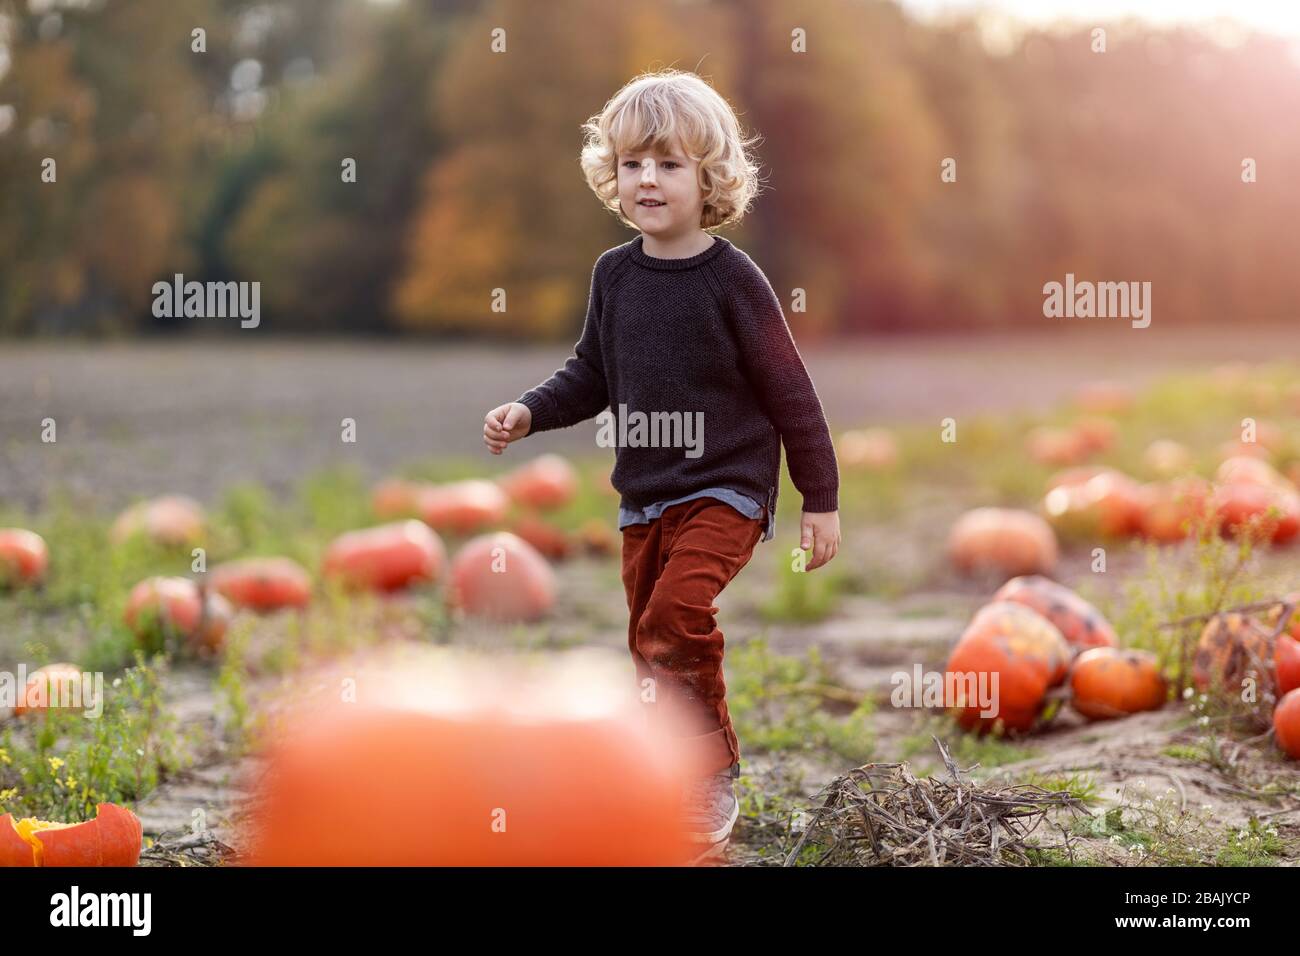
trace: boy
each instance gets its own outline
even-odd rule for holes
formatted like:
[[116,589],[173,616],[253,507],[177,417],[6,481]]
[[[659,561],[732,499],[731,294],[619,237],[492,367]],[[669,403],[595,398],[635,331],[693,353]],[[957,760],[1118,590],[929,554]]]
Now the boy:
[[[483,439],[494,455],[528,434],[578,424],[610,407],[626,443],[618,443],[611,483],[621,496],[622,572],[630,611],[629,644],[650,723],[685,740],[697,772],[684,797],[685,822],[693,840],[709,845],[726,842],[739,812],[733,782],[739,771],[739,748],[724,699],[723,636],[714,618],[716,597],[749,560],[758,541],[773,537],[782,440],[787,448],[791,478],[802,496],[801,548],[813,551],[807,571],[833,559],[840,543],[837,463],[825,416],[770,283],[750,258],[727,240],[704,230],[740,221],[757,188],[756,172],[729,104],[696,75],[670,70],[633,79],[588,124],[582,164],[590,186],[640,236],[601,255],[595,265],[584,329],[571,358],[548,381],[486,414]],[[682,449],[682,427],[666,443],[617,421],[618,414],[643,421],[697,423],[696,447]]]

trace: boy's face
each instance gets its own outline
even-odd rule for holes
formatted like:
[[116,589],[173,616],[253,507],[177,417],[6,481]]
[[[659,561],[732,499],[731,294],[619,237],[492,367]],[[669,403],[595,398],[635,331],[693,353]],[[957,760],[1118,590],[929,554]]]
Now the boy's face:
[[[698,162],[688,157],[678,142],[674,142],[666,154],[651,150],[618,154],[618,186],[621,208],[625,217],[644,233],[666,240],[684,236],[700,228],[703,205],[703,194],[698,184]],[[653,205],[650,201],[656,201],[662,205]]]

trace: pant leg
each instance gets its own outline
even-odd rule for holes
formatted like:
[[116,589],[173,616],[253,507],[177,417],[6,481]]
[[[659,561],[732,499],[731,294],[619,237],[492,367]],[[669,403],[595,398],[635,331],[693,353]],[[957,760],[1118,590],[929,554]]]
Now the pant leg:
[[630,640],[641,686],[650,677],[651,700],[645,700],[648,721],[663,732],[688,739],[695,766],[702,773],[720,772],[739,762],[739,746],[727,708],[723,670],[724,636],[717,624],[715,598],[748,562],[763,531],[762,519],[748,519],[729,505],[709,497],[672,506],[633,541],[633,553],[625,556],[625,580],[635,612],[630,623]]

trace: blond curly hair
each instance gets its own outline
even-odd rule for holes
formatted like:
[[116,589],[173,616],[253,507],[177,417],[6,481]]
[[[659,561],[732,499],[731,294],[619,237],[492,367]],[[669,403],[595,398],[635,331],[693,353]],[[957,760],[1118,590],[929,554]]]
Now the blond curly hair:
[[700,225],[704,230],[740,222],[760,188],[759,168],[749,151],[762,137],[745,138],[735,112],[723,97],[696,74],[672,69],[640,74],[624,86],[582,127],[586,135],[580,161],[586,181],[605,206],[630,228],[637,228],[621,211],[618,194],[618,155],[650,149],[666,153],[675,138],[698,165],[698,180],[704,201]]

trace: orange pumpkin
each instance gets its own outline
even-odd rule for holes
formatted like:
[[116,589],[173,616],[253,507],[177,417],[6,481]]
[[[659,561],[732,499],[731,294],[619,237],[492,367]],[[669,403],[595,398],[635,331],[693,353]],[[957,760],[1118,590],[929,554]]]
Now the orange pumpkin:
[[421,495],[434,486],[426,482],[416,482],[399,479],[388,479],[376,486],[372,493],[372,510],[379,519],[413,518],[419,516]]
[[875,471],[891,470],[898,465],[900,456],[897,440],[889,429],[877,427],[858,430],[851,430],[842,434],[837,445],[837,457],[845,468]]
[[1116,437],[1118,428],[1114,420],[1103,416],[1086,416],[1077,420],[1071,429],[1082,444],[1086,453],[1102,452],[1112,447]]
[[529,621],[539,619],[549,612],[555,601],[555,575],[546,559],[524,540],[511,532],[498,532],[477,537],[467,542],[452,561],[449,603],[468,614],[497,621]]
[[1288,634],[1284,633],[1276,638],[1274,653],[1274,664],[1278,693],[1283,694],[1300,687],[1300,641]]
[[1082,465],[1064,469],[1052,475],[1048,481],[1046,491],[1050,491],[1056,488],[1086,484],[1086,482],[1101,474],[1113,472],[1111,467],[1099,465]]
[[45,665],[31,674],[26,682],[22,698],[15,703],[14,716],[21,716],[27,713],[39,713],[50,709],[57,697],[59,703],[55,709],[71,708],[73,700],[81,699],[80,690],[74,690],[74,685],[81,685],[83,678],[82,671],[74,664],[64,662]]
[[535,514],[528,513],[519,517],[512,525],[510,530],[535,548],[545,557],[551,560],[565,560],[573,551],[573,542],[564,531],[548,523]]
[[960,517],[951,530],[947,545],[949,557],[959,571],[970,573],[992,569],[1006,576],[1050,572],[1056,562],[1058,554],[1056,538],[1050,527],[1042,518],[1029,512],[1011,509],[985,507],[971,510]]
[[1293,689],[1287,693],[1278,701],[1273,714],[1273,727],[1276,740],[1280,748],[1292,758],[1300,760],[1300,689]]
[[211,570],[211,587],[236,606],[260,612],[269,612],[284,608],[304,608],[311,602],[311,578],[307,571],[295,561],[286,557],[253,557],[223,563]]
[[500,523],[504,519],[509,507],[509,498],[498,485],[490,481],[478,479],[469,479],[440,485],[433,485],[421,490],[418,501],[420,516],[429,526],[440,532],[463,535]]
[[1154,482],[1141,485],[1138,491],[1139,531],[1144,537],[1162,543],[1173,543],[1187,538],[1206,516],[1205,511],[1211,488],[1208,482],[1196,476],[1189,476],[1166,482]]
[[345,533],[336,538],[326,550],[322,571],[325,576],[340,580],[345,586],[389,592],[403,589],[415,584],[436,582],[442,575],[448,561],[442,539],[424,523],[413,519]]
[[183,640],[196,650],[215,651],[220,649],[234,611],[228,601],[219,594],[204,594],[194,581],[180,577],[152,577],[139,582],[130,592],[124,614],[125,623],[145,648],[154,651],[162,650],[169,640]]
[[1032,460],[1040,464],[1059,466],[1074,465],[1084,460],[1091,450],[1086,438],[1076,430],[1040,426],[1030,431],[1025,440],[1026,450]]
[[48,569],[49,560],[48,547],[41,536],[29,530],[14,528],[2,528],[0,532],[0,588],[11,586],[24,586],[38,584],[44,579]]
[[1236,481],[1216,486],[1211,496],[1211,505],[1224,533],[1228,535],[1237,535],[1248,532],[1257,534],[1277,545],[1286,543],[1300,533],[1300,493],[1290,489],[1242,481]]
[[1140,525],[1142,509],[1138,482],[1121,473],[1108,469],[1081,483],[1060,486],[1049,490],[1043,501],[1043,510],[1056,530],[1074,537],[1122,537],[1136,532]]
[[131,811],[111,803],[98,803],[96,818],[85,822],[73,824],[52,823],[31,818],[16,820],[8,813],[0,815],[0,867],[132,867],[137,865],[141,851],[143,830],[139,818]]
[[1269,463],[1254,457],[1232,456],[1223,461],[1216,472],[1215,481],[1220,484],[1242,483],[1275,487],[1291,488],[1290,483]]
[[[1062,680],[1068,671],[1070,653],[1068,645],[1058,629],[1041,615],[1019,603],[1001,601],[987,604],[979,610],[951,652],[946,667],[946,689],[955,687],[950,681],[956,681],[956,694],[944,703],[955,711],[959,724],[968,729],[989,730],[999,721],[1008,729],[1030,730],[1044,704],[1047,690]],[[997,675],[995,715],[986,716],[981,713],[981,703],[969,701],[961,684],[973,675],[977,682],[983,679],[989,692],[994,689],[991,677]]]
[[1219,690],[1234,694],[1239,692],[1242,684],[1248,677],[1262,682],[1269,680],[1268,665],[1272,655],[1268,632],[1254,619],[1237,612],[1213,616],[1204,626],[1193,656],[1193,683],[1202,691]]
[[575,497],[579,483],[577,472],[565,458],[557,454],[544,454],[496,480],[512,501],[525,506],[545,510],[564,507]]
[[1097,609],[1071,589],[1042,576],[1021,576],[1007,581],[993,596],[992,601],[1012,601],[1029,607],[1050,621],[1058,629],[1074,649],[1118,646],[1118,639],[1112,627]]
[[638,715],[612,703],[632,696],[620,685],[613,694],[577,674],[557,677],[553,683],[524,680],[510,672],[507,660],[488,663],[503,673],[494,687],[459,666],[443,665],[427,675],[407,664],[408,693],[363,676],[372,703],[331,704],[294,713],[275,736],[256,790],[249,827],[249,863],[260,866],[602,866],[683,864],[689,857],[680,823],[679,800],[684,760],[670,736],[651,737]]
[[1071,704],[1082,715],[1094,720],[1108,719],[1163,707],[1168,697],[1167,685],[1161,673],[1155,655],[1141,650],[1122,650],[1112,647],[1095,647],[1080,654],[1071,668],[1070,681],[1072,693]]
[[191,497],[180,495],[167,495],[134,504],[120,514],[110,529],[110,540],[115,544],[120,544],[139,533],[163,547],[180,547],[193,545],[202,541],[206,528],[206,519],[203,507]]

